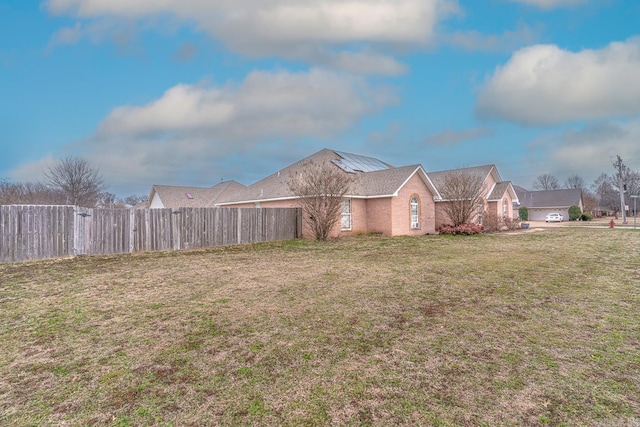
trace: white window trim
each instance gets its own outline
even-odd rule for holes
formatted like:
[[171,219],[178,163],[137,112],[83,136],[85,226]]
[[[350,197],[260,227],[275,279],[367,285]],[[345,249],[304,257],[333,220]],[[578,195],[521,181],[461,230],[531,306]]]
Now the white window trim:
[[[341,231],[348,231],[352,230],[352,203],[350,198],[346,198],[341,201]],[[348,211],[345,213],[345,206],[348,207]],[[349,225],[345,228],[345,222]]]
[[[419,197],[415,196],[411,198],[410,203],[411,228],[412,229],[419,229],[420,227],[419,216]],[[414,212],[414,206],[415,208],[415,215]],[[415,204],[414,202],[415,199]]]

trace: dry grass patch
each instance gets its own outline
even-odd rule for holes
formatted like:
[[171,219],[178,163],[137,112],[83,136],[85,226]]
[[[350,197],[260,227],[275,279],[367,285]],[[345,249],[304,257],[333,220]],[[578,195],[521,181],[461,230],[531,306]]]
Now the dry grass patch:
[[419,425],[632,425],[640,420],[640,389],[640,233],[628,230],[556,229],[536,233],[458,237],[391,238],[367,236],[324,243],[297,241],[184,252],[81,258],[0,266],[0,424],[23,425],[330,425]]

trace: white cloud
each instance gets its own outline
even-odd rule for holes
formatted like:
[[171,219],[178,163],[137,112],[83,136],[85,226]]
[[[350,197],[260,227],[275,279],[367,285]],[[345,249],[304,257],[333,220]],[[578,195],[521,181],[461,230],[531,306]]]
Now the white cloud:
[[390,76],[404,74],[407,70],[406,65],[400,63],[391,57],[370,52],[341,52],[337,54],[329,56],[325,61],[320,61],[339,69],[358,74],[368,74]]
[[[46,5],[51,13],[72,15],[80,19],[95,21],[88,28],[76,26],[58,31],[53,40],[61,43],[74,43],[84,34],[91,35],[119,20],[126,22],[157,21],[168,16],[187,25],[192,25],[222,41],[232,50],[251,56],[278,55],[289,58],[314,59],[313,51],[336,51],[335,65],[351,71],[361,69],[368,72],[372,67],[371,62],[382,63],[382,74],[397,74],[405,68],[390,59],[368,53],[364,55],[339,53],[355,43],[387,49],[394,45],[423,45],[432,41],[435,27],[439,21],[458,10],[457,0],[221,0],[217,1],[183,0],[178,2],[166,0],[47,0]],[[100,25],[100,20],[106,20],[110,24]]]
[[640,146],[637,142],[640,138],[640,119],[603,122],[572,130],[561,132],[547,133],[533,140],[528,146],[528,154],[521,159],[523,165],[518,171],[530,170],[535,172],[529,175],[523,180],[517,181],[519,185],[529,186],[538,174],[549,173],[555,176],[562,182],[571,175],[578,174],[590,185],[596,177],[603,173],[611,174],[613,170],[612,164],[617,155],[621,156],[626,165],[633,170],[640,170]]
[[44,171],[48,170],[49,167],[55,164],[56,159],[50,154],[45,157],[34,162],[21,165],[12,170],[9,174],[12,180],[16,182],[27,182],[31,183],[44,180]]
[[[373,113],[395,102],[395,96],[390,89],[380,86],[372,87],[359,77],[317,69],[303,73],[256,71],[247,76],[245,81],[217,86],[179,84],[167,90],[158,98],[145,105],[127,105],[116,108],[101,122],[94,136],[65,148],[86,158],[101,169],[107,183],[119,192],[121,188],[133,188],[137,185],[149,186],[154,183],[180,184],[199,180],[204,185],[214,185],[221,176],[231,179],[247,173],[245,162],[233,172],[229,158],[258,150],[262,146],[329,138],[344,132],[368,114]],[[37,171],[37,165],[25,165],[21,169],[25,171]]]
[[256,71],[252,73],[239,85],[229,84],[217,87],[181,84],[167,90],[162,97],[143,106],[124,106],[116,108],[100,125],[98,135],[102,136],[121,135],[146,135],[170,132],[183,133],[204,132],[230,140],[244,140],[256,138],[297,138],[309,136],[320,136],[343,130],[366,114],[387,105],[394,100],[392,94],[383,88],[374,89],[360,79],[348,75],[317,69],[307,73],[273,72]]
[[566,122],[616,117],[634,116],[640,113],[640,36],[623,42],[612,43],[600,50],[584,50],[576,53],[564,50],[554,45],[538,45],[524,48],[516,52],[506,64],[495,71],[480,92],[477,104],[477,112],[481,117],[502,119],[526,125],[548,125]]
[[617,155],[621,156],[624,162],[634,170],[640,169],[640,124],[640,119],[628,121],[604,123],[588,127],[582,130],[568,133],[563,136],[561,145],[552,151],[551,156],[552,161],[556,168],[574,170],[579,172],[583,171],[591,175],[598,175],[603,172],[611,173],[613,169],[611,165]]
[[551,9],[564,6],[573,6],[583,4],[586,0],[505,0],[511,2],[525,4],[535,6],[544,9]]
[[491,35],[483,34],[477,31],[453,32],[455,33],[446,34],[441,37],[443,43],[470,51],[501,52],[511,52],[523,46],[531,44],[541,34],[542,30],[540,26],[533,28],[527,25],[521,24],[514,30],[508,30],[498,35]]

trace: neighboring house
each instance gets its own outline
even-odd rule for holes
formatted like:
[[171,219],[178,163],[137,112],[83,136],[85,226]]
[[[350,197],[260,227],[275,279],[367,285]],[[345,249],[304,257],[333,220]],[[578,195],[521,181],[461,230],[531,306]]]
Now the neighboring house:
[[226,194],[235,193],[247,187],[235,181],[227,181],[208,188],[156,185],[153,186],[149,197],[148,207],[153,208],[170,208],[193,207],[214,207],[217,200]]
[[[420,164],[401,167],[394,167],[375,158],[336,151],[324,149],[289,166],[240,191],[222,198],[216,205],[228,207],[293,207],[298,206],[295,195],[290,191],[288,183],[292,179],[303,174],[306,161],[321,164],[326,162],[331,163],[343,173],[351,175],[353,179],[352,187],[342,202],[342,217],[332,235],[339,236],[361,233],[381,233],[387,235],[421,235],[435,232],[435,210],[434,199],[440,198],[437,191]],[[303,235],[307,235],[303,228]]]
[[[445,179],[448,174],[461,171],[483,180],[482,190],[481,195],[483,203],[477,207],[477,214],[471,221],[482,225],[483,219],[483,215],[493,215],[501,221],[513,218],[513,204],[518,202],[518,197],[514,188],[510,181],[503,181],[495,165],[483,165],[485,166],[470,167],[452,170],[433,172],[429,172],[428,175],[436,187],[442,193]],[[450,203],[444,198],[436,201],[436,228],[449,221],[440,204]]]
[[519,202],[521,206],[527,207],[529,220],[534,221],[544,221],[547,214],[552,213],[560,213],[568,221],[569,215],[568,211],[571,206],[578,206],[582,212],[584,208],[582,193],[582,189],[565,189],[537,191],[527,191],[520,187],[516,187]]

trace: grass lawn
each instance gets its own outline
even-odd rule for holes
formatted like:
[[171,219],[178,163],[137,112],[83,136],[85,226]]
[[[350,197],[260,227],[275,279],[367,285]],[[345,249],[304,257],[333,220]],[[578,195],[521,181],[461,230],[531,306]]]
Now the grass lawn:
[[414,238],[358,237],[325,243],[295,241],[194,251],[94,257],[0,265],[0,425],[388,425],[576,425],[635,426],[640,424],[640,230],[552,228],[539,232],[465,237],[429,236]]

